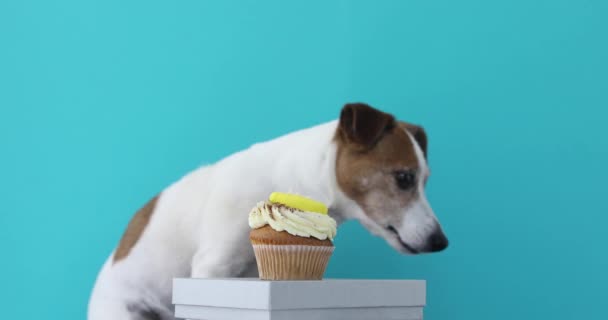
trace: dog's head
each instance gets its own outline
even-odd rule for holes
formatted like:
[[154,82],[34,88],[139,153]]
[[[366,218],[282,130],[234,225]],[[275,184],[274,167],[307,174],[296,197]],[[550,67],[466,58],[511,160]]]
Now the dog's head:
[[418,126],[398,121],[391,115],[375,109],[365,104],[355,103],[346,105],[342,110],[336,135],[337,150],[336,161],[336,180],[343,193],[355,204],[356,217],[370,232],[382,236],[391,246],[403,253],[416,253],[441,251],[447,247],[448,241],[425,195],[425,185],[429,176],[429,170],[426,159],[427,151],[427,139],[424,129]]

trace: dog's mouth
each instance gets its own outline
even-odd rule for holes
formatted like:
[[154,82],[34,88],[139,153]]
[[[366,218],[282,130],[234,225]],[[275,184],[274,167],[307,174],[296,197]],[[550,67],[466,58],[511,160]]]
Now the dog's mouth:
[[392,233],[396,236],[396,238],[403,247],[413,254],[417,254],[420,252],[403,241],[399,235],[398,231],[393,226],[389,225],[390,226],[386,227],[387,230]]

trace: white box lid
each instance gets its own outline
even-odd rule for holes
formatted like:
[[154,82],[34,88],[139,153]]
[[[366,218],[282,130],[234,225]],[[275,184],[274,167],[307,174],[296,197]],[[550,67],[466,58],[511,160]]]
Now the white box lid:
[[323,308],[392,307],[423,307],[426,303],[426,280],[370,280],[330,279],[319,281],[266,281],[250,278],[214,279],[193,279],[179,278],[173,280],[173,303],[179,305],[187,305],[268,310]]

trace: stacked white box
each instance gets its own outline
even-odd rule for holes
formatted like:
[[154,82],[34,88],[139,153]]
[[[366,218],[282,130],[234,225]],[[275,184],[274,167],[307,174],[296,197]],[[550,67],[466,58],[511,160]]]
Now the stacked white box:
[[377,319],[422,320],[424,307],[426,302],[426,282],[422,280],[335,280],[331,279],[320,281],[263,281],[256,279],[234,278],[236,279],[175,279],[173,285],[173,301],[177,318],[208,320],[332,320],[366,320]]

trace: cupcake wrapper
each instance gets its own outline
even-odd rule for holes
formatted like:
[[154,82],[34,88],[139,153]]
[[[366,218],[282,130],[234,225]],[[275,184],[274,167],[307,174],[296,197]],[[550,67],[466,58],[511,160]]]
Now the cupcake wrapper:
[[292,245],[272,245],[254,244],[253,246],[257,262],[260,280],[321,280],[327,266],[329,259],[334,251],[334,247],[324,246]]

